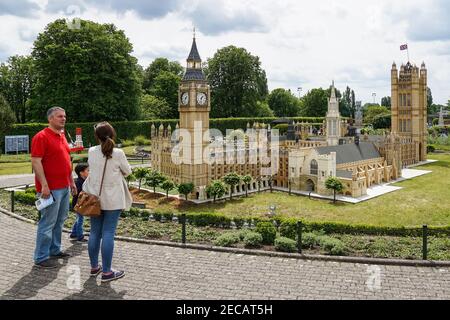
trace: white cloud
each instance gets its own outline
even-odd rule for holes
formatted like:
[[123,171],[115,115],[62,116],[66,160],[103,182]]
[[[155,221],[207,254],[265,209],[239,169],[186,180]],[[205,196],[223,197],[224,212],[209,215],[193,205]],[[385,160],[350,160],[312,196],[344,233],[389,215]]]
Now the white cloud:
[[276,2],[268,0],[225,0],[215,1],[205,0],[137,1],[101,0],[44,0],[14,1],[2,0],[0,7],[1,21],[0,43],[9,44],[0,48],[0,60],[4,61],[10,54],[26,54],[31,51],[33,39],[38,32],[42,32],[47,24],[58,18],[75,16],[67,10],[70,5],[78,5],[81,18],[103,23],[113,23],[127,35],[134,47],[134,54],[145,68],[155,57],[162,56],[184,63],[190,49],[193,25],[197,28],[197,43],[203,61],[212,56],[218,49],[232,44],[246,49],[253,54],[259,56],[262,66],[266,71],[270,90],[281,86],[296,93],[298,87],[303,87],[302,94],[315,87],[328,87],[333,79],[341,91],[348,85],[354,90],[359,100],[372,101],[372,92],[376,92],[379,99],[390,94],[390,68],[393,60],[399,65],[407,60],[406,52],[398,50],[401,44],[408,42],[411,60],[417,64],[426,61],[430,85],[436,103],[444,103],[449,99],[450,67],[450,33],[449,16],[450,4],[443,0],[431,0],[433,5],[424,5],[423,0],[368,0],[364,1],[348,0],[324,0],[313,2],[308,1],[288,0]]

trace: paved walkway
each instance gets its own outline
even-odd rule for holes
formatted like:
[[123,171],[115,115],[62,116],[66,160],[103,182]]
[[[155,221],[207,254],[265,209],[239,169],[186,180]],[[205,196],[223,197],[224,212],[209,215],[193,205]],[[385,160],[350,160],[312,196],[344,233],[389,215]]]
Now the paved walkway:
[[302,260],[272,257],[234,254],[122,242],[116,242],[113,267],[126,270],[126,278],[107,284],[101,284],[98,279],[88,277],[89,267],[87,248],[86,244],[73,244],[67,241],[67,234],[63,234],[65,248],[73,255],[69,260],[60,260],[60,268],[51,270],[41,270],[33,267],[32,256],[35,240],[36,226],[15,219],[0,213],[0,299],[266,299],[450,299],[450,268],[403,267],[391,266],[371,266],[360,264]]
[[34,174],[22,174],[20,175],[0,175],[0,188],[4,188],[11,187],[21,186],[29,184],[34,184]]

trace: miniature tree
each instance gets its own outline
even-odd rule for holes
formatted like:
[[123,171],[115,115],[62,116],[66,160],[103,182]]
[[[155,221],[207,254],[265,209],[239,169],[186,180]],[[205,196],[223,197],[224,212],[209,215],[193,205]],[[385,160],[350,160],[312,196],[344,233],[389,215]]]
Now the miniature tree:
[[325,185],[327,189],[329,189],[333,190],[334,194],[334,198],[333,203],[336,203],[336,192],[341,192],[344,188],[343,184],[342,183],[338,178],[334,177],[330,177],[325,181]]
[[161,188],[166,191],[166,198],[168,198],[168,195],[169,191],[173,190],[175,188],[175,184],[170,180],[165,180],[163,183],[162,181]]
[[138,182],[139,184],[138,189],[140,192],[142,181],[145,180],[150,171],[148,168],[139,167],[132,169],[133,174],[135,178]]
[[241,178],[239,175],[234,172],[233,172],[224,176],[222,179],[225,184],[229,186],[230,190],[230,200],[232,199],[232,195],[234,187],[240,182]]
[[180,183],[177,188],[179,193],[185,195],[186,200],[188,200],[188,194],[190,194],[194,189],[194,184],[192,183]]
[[147,186],[153,187],[153,191],[155,194],[156,190],[156,187],[160,186],[166,179],[161,173],[155,170],[151,170],[146,176],[145,178],[146,182],[145,182]]
[[252,179],[253,178],[249,175],[246,175],[242,177],[242,180],[245,184],[246,197],[248,197],[248,188],[250,183]]
[[218,180],[214,180],[216,181],[213,181],[207,186],[206,191],[209,195],[213,197],[213,203],[215,203],[217,197],[219,198],[223,196],[225,194],[226,190],[226,189],[222,181]]

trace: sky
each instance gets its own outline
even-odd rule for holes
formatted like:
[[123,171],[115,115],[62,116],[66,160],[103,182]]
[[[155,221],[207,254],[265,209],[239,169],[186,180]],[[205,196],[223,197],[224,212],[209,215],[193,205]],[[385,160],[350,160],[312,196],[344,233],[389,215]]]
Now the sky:
[[145,0],[0,0],[0,62],[5,62],[10,55],[25,55],[30,53],[37,35],[44,30],[46,25],[59,18],[71,18],[78,17],[100,23],[113,23],[126,34],[134,48],[133,54],[145,69],[154,58],[162,56],[179,62],[184,65],[192,43],[193,29],[195,25],[198,49],[203,60],[211,58],[218,49],[231,45],[242,47],[254,55],[259,56],[263,68],[267,74],[269,90],[280,88],[289,89],[297,95],[303,95],[313,88],[330,86],[333,79],[337,88],[343,91],[347,85],[355,90],[356,99],[365,102],[380,102],[381,98],[390,95],[390,71],[393,61],[399,66],[408,60],[406,51],[400,51],[400,45],[407,43],[411,62],[419,66],[425,61],[428,71],[428,85],[432,90],[434,103],[446,104],[450,97],[450,0],[318,0],[314,1],[292,0],[273,1],[269,0]]

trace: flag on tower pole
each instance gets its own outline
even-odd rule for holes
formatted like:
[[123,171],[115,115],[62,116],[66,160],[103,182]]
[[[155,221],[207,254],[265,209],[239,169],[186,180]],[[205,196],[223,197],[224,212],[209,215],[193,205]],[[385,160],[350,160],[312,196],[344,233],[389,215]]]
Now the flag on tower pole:
[[402,51],[407,50],[408,59],[408,63],[410,59],[409,58],[409,53],[408,44],[404,44],[400,46],[400,50]]

